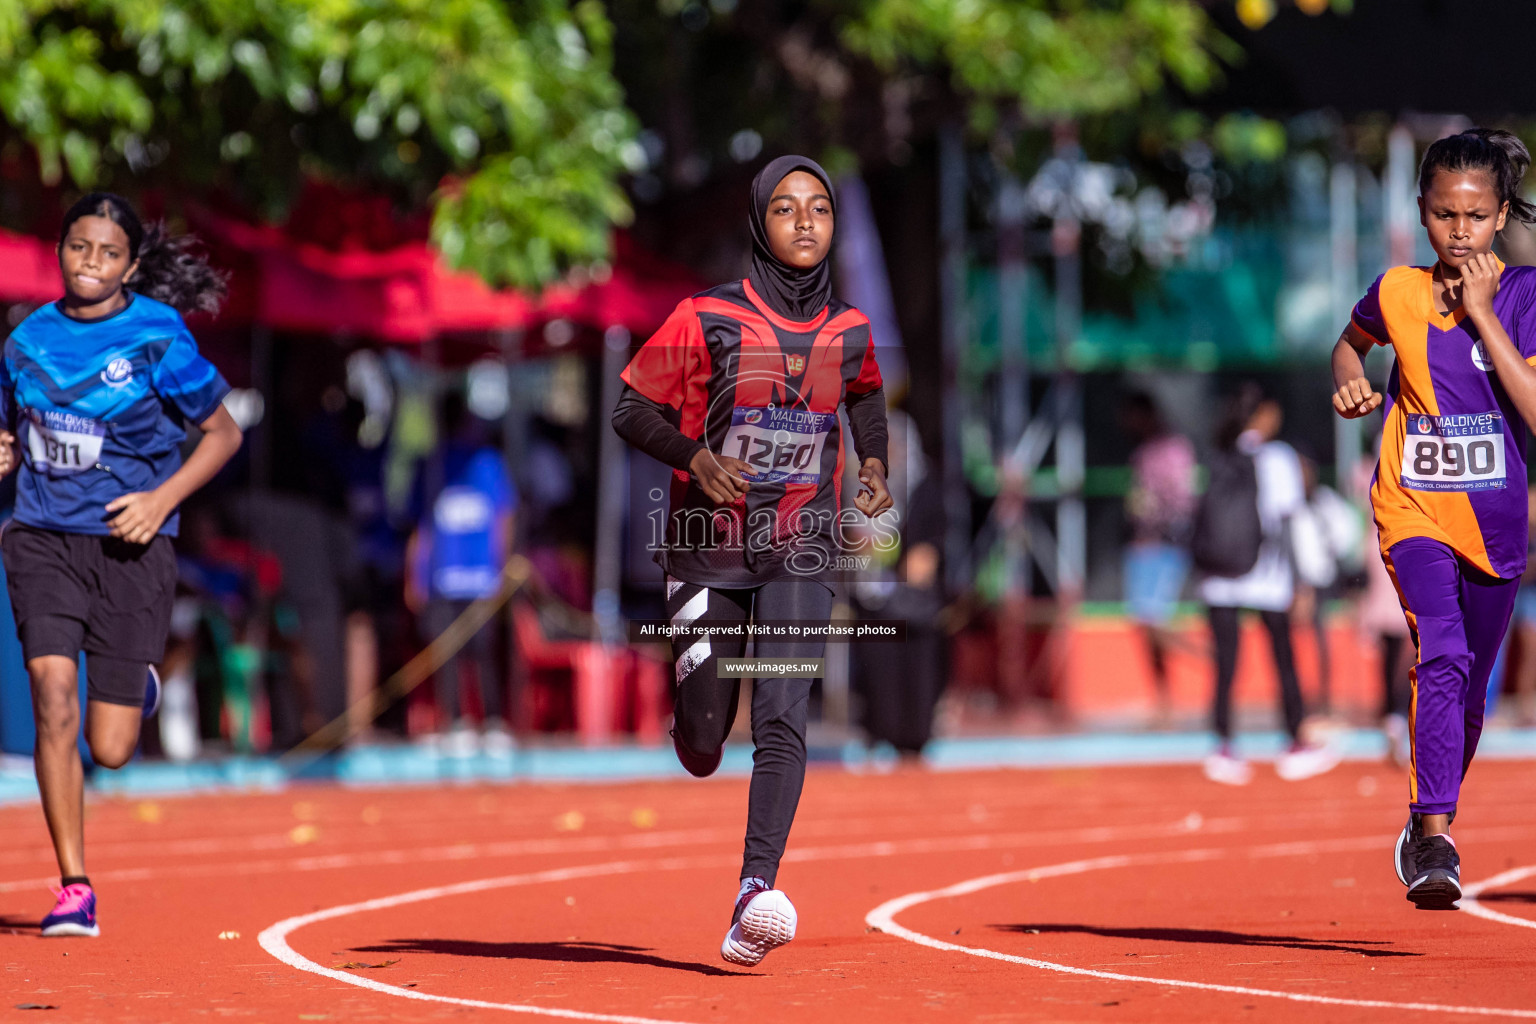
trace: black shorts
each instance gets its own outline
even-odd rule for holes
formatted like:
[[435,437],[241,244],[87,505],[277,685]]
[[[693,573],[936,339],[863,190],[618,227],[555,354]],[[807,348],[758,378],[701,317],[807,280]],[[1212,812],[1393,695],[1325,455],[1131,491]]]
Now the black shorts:
[[145,546],[105,536],[64,533],[12,522],[5,527],[0,543],[9,594],[25,659],[54,655],[76,659],[83,650],[87,655],[88,698],[114,704],[139,705],[144,700],[147,666],[163,660],[178,573],[172,541],[162,534]]

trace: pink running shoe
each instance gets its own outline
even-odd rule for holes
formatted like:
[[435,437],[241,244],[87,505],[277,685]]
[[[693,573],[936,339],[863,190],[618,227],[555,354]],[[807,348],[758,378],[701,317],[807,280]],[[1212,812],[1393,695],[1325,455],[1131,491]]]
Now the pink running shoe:
[[57,901],[53,909],[41,922],[41,932],[44,937],[75,936],[94,937],[100,935],[96,919],[96,898],[91,886],[82,882],[65,887],[57,892]]

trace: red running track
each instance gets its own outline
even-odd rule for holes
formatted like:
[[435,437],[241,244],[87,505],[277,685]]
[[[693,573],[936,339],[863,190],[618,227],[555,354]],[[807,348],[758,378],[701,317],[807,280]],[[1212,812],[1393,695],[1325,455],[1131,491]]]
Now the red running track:
[[747,784],[741,779],[600,785],[514,785],[372,790],[308,787],[283,792],[153,800],[93,799],[88,810],[90,869],[101,899],[101,939],[40,940],[33,923],[47,908],[53,863],[36,806],[0,808],[1,1021],[396,1021],[558,1019],[845,1024],[868,1021],[1378,1021],[1536,1018],[1536,868],[1536,788],[1528,764],[1489,761],[1475,768],[1457,825],[1467,883],[1504,875],[1468,912],[1420,912],[1407,902],[1389,864],[1406,784],[1398,771],[1357,763],[1305,783],[1284,784],[1265,771],[1246,789],[1216,788],[1191,767],[859,775],[813,770],[780,881],[800,909],[800,936],[753,971],[722,964],[717,953],[734,895]]

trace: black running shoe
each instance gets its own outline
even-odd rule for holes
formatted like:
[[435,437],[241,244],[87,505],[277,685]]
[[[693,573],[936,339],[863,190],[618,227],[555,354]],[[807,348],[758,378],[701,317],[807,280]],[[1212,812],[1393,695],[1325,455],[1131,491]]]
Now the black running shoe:
[[679,761],[686,770],[695,777],[703,778],[712,775],[720,766],[723,756],[723,746],[708,755],[701,755],[694,752],[683,743],[674,728],[671,732],[674,743],[674,749]]
[[1454,845],[1446,836],[1436,835],[1419,839],[1413,843],[1412,858],[1416,873],[1406,896],[1421,909],[1455,909],[1455,903],[1463,896],[1459,878],[1459,856]]
[[[1423,838],[1422,815],[1418,813],[1410,813],[1410,818],[1396,841],[1394,856],[1394,866],[1400,882],[1407,887],[1415,876],[1413,857],[1414,844]],[[1449,822],[1453,823],[1457,812],[1453,810],[1449,814]]]

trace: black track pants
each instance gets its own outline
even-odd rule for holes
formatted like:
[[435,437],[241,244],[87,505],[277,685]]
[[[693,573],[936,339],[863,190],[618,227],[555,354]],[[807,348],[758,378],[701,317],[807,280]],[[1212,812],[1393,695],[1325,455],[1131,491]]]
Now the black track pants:
[[[805,775],[807,707],[811,678],[774,678],[758,679],[752,691],[752,728],[754,751],[742,877],[760,876],[773,886],[799,800]],[[675,728],[678,741],[694,753],[709,754],[724,745],[736,716],[741,680],[717,678],[717,659],[743,657],[746,642],[744,638],[675,639],[672,644],[676,669]],[[790,621],[823,624],[830,620],[832,593],[825,585],[806,579],[779,579],[751,589],[719,589],[667,578],[667,614],[674,624],[701,622],[724,624],[758,621]],[[756,639],[753,657],[819,659],[825,651],[823,637],[802,639]]]

